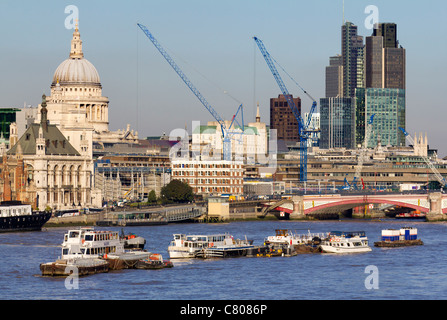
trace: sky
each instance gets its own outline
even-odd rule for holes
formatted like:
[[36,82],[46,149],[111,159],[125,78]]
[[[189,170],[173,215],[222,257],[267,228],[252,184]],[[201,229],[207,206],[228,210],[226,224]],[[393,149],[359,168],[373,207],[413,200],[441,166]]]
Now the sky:
[[[371,13],[364,10],[371,4],[378,9],[379,22],[395,22],[398,26],[398,41],[406,50],[406,130],[413,136],[417,133],[427,133],[430,147],[438,150],[441,157],[447,156],[446,127],[447,111],[445,98],[447,66],[447,29],[445,17],[447,2],[442,0],[417,1],[409,0],[344,0],[332,0],[305,1],[301,0],[151,0],[105,1],[43,0],[38,1],[0,0],[0,107],[20,107],[40,104],[42,94],[50,95],[50,87],[55,70],[69,55],[73,30],[67,29],[65,23],[70,14],[65,12],[66,6],[75,5],[79,11],[79,27],[85,56],[98,70],[103,88],[103,95],[110,99],[109,114],[110,130],[124,129],[128,123],[141,137],[169,135],[172,130],[185,127],[191,133],[192,121],[204,123],[215,120],[178,76],[136,24],[144,24],[181,68],[194,85],[222,118],[230,120],[241,103],[244,107],[245,123],[254,122],[257,102],[260,106],[261,120],[269,124],[269,100],[281,93],[253,39],[254,35],[262,40],[270,53],[305,90],[318,101],[325,96],[325,68],[329,63],[329,57],[341,53],[341,28],[343,17],[357,25],[361,36],[369,36],[372,32],[364,23],[371,20]],[[283,73],[283,79],[291,94],[302,97],[302,112],[308,112],[313,102]]]

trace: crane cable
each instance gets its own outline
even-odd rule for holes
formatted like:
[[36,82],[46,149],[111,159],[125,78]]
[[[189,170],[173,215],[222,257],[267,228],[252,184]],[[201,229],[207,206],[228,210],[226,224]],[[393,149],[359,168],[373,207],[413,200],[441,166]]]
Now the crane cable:
[[272,59],[283,71],[300,89],[314,102],[315,102],[315,99],[299,84],[297,82],[282,66],[278,63],[274,57],[270,55],[270,56]]

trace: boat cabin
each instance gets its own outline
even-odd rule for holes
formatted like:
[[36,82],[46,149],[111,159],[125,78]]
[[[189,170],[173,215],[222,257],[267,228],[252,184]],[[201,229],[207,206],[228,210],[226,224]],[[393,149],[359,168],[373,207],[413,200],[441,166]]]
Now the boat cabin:
[[69,230],[64,236],[64,241],[62,245],[62,259],[85,258],[97,258],[110,253],[124,253],[124,248],[123,244],[120,240],[119,233],[114,231],[96,231],[92,228],[82,228],[78,230]]

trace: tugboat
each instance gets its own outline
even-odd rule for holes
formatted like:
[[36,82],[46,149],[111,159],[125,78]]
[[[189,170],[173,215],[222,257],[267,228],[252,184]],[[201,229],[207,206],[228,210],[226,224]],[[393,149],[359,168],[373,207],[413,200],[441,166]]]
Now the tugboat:
[[5,202],[0,202],[0,233],[10,232],[35,231],[40,231],[45,223],[51,218],[52,212],[33,212],[31,206],[32,205],[26,205],[19,201],[9,201]]
[[322,241],[320,245],[320,252],[329,253],[336,253],[340,254],[347,253],[360,253],[369,252],[373,250],[368,246],[368,239],[366,236],[364,231],[348,232],[332,231],[334,232],[330,232],[328,238]]
[[146,242],[146,240],[142,237],[134,235],[136,234],[131,233],[126,235],[123,229],[121,229],[120,239],[124,242],[124,249],[143,250],[145,246]]
[[136,269],[157,269],[172,268],[174,264],[170,261],[165,261],[160,254],[153,254],[147,259],[139,260],[135,266]]
[[382,230],[382,236],[381,241],[373,243],[377,247],[398,247],[419,245],[423,245],[423,241],[417,238],[417,229],[410,227],[405,227],[398,230],[390,229]]

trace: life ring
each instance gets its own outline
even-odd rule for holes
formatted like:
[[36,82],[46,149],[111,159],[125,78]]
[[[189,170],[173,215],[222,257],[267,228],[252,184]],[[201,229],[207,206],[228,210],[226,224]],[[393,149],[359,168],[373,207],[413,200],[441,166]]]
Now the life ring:
[[209,243],[209,247],[213,247],[214,245],[214,243]]

